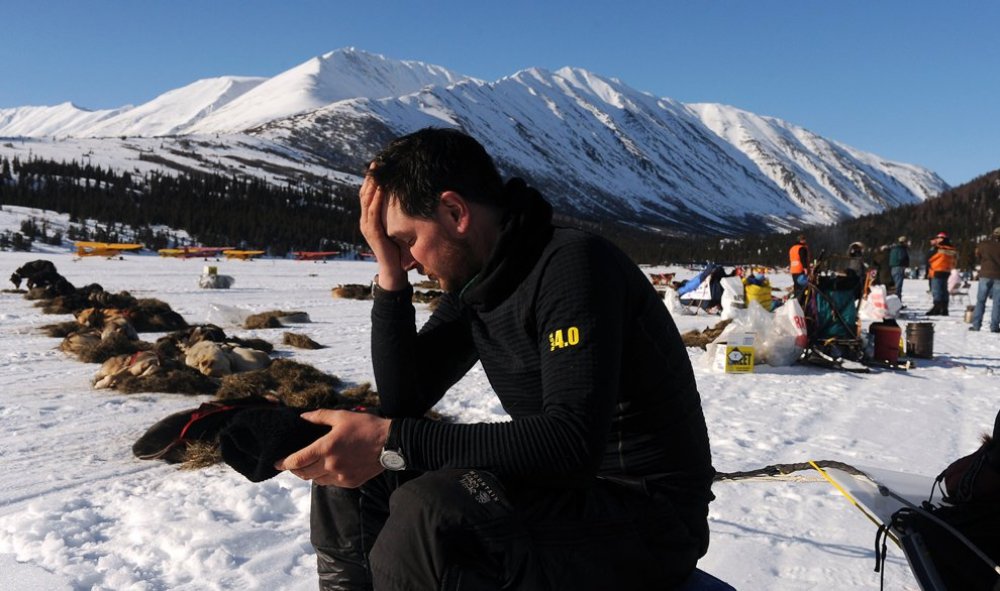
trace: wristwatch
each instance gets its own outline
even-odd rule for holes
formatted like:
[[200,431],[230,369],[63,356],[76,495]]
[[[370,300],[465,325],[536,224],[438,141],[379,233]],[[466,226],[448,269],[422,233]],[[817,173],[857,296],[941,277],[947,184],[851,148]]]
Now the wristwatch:
[[383,448],[379,457],[379,461],[382,467],[391,471],[400,471],[406,469],[406,462],[400,450],[396,449],[395,450]]
[[377,273],[372,280],[371,289],[371,295],[373,299],[380,300],[384,300],[397,303],[408,303],[412,302],[413,288],[411,284],[407,284],[401,289],[394,291],[389,291],[380,287],[379,282],[379,276]]
[[406,462],[401,450],[396,439],[396,421],[391,421],[389,427],[385,442],[379,457],[379,462],[384,469],[392,471],[400,471],[406,469]]

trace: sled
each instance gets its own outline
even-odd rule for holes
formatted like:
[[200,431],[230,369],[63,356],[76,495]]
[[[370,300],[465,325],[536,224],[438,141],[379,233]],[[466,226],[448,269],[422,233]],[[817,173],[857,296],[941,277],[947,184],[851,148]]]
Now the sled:
[[935,477],[919,475],[868,467],[856,467],[861,474],[853,474],[834,468],[821,468],[816,462],[810,461],[812,466],[862,513],[902,549],[913,574],[923,591],[948,591],[939,574],[931,556],[918,533],[900,525],[893,520],[893,515],[903,507],[919,506],[930,497],[935,485]]
[[864,358],[864,343],[860,337],[861,333],[859,308],[869,284],[871,274],[842,274],[826,269],[830,262],[822,260],[822,252],[809,276],[806,288],[806,303],[804,307],[808,342],[800,361],[822,367],[863,373],[870,371],[862,362]]
[[[852,474],[836,468],[822,468],[815,461],[810,461],[811,465],[858,509],[877,526],[889,524],[894,513],[906,505],[895,497],[900,497],[910,503],[918,506],[929,497],[935,482],[933,477],[866,467],[855,467],[864,474]],[[890,532],[890,537],[898,542],[897,532]]]

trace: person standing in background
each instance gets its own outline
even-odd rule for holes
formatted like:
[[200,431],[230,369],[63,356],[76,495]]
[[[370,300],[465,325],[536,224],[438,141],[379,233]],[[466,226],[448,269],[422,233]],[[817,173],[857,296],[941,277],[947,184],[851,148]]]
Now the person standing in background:
[[978,293],[970,331],[980,331],[985,311],[986,300],[992,296],[993,302],[990,324],[990,332],[995,333],[1000,332],[1000,225],[992,231],[992,236],[977,245],[975,252],[976,257],[980,264]]
[[889,254],[889,262],[890,272],[895,288],[895,292],[902,305],[903,284],[906,277],[906,271],[910,264],[908,249],[908,241],[906,236],[899,236],[896,243],[891,248]]
[[793,295],[798,300],[800,305],[804,306],[805,288],[808,282],[808,276],[811,266],[811,259],[805,235],[801,234],[797,237],[797,242],[789,249],[790,272],[793,279]]
[[929,254],[928,263],[933,305],[926,315],[937,315],[948,316],[949,295],[948,280],[952,270],[957,266],[957,251],[952,245],[948,233],[940,232],[931,240],[932,248]]

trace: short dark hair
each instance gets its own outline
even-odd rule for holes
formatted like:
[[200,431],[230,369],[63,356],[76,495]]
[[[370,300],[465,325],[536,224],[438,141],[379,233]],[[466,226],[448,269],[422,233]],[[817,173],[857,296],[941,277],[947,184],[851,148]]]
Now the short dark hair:
[[456,129],[425,128],[395,140],[374,158],[374,169],[368,172],[390,198],[398,200],[401,210],[407,215],[414,217],[433,218],[442,192],[455,191],[468,201],[503,208],[503,181],[492,159],[481,144],[470,136]]

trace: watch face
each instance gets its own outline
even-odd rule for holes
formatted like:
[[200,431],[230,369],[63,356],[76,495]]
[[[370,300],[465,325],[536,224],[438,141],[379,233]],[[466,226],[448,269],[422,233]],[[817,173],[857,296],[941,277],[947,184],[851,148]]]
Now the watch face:
[[392,450],[383,450],[379,459],[382,466],[388,470],[396,471],[405,469],[405,461],[402,455],[398,451]]

